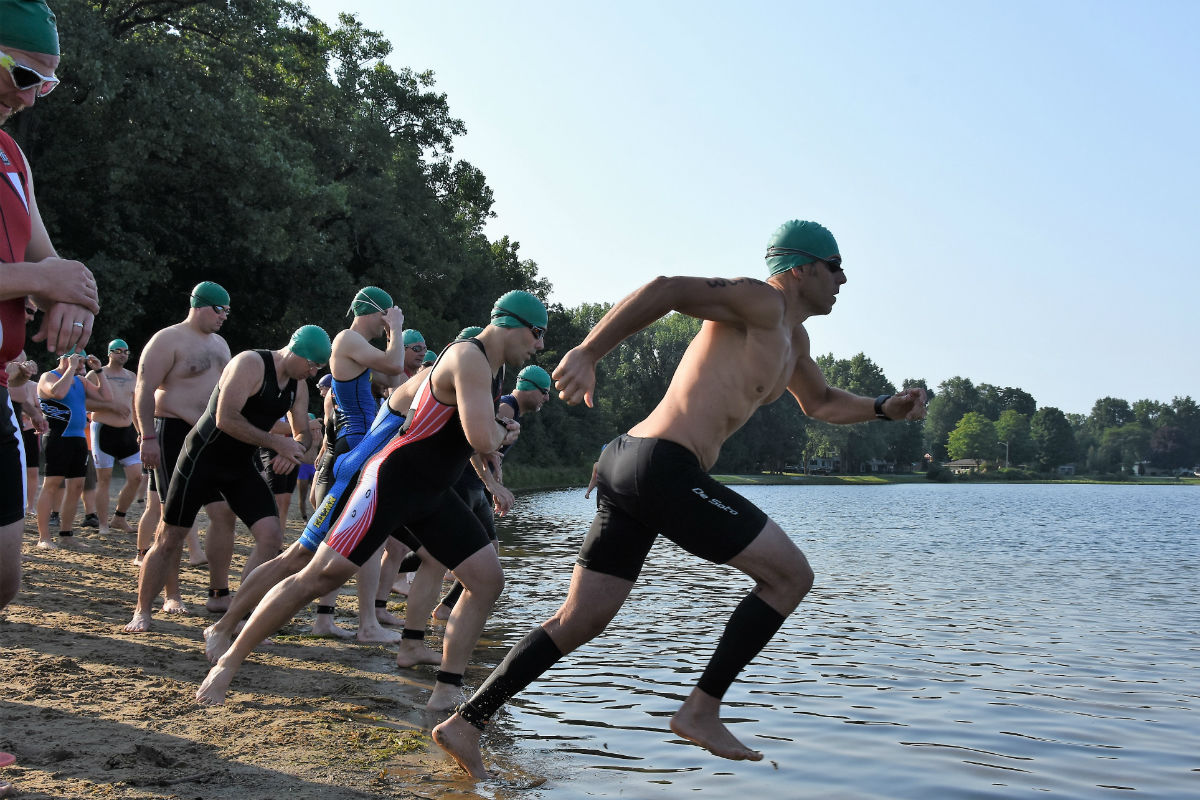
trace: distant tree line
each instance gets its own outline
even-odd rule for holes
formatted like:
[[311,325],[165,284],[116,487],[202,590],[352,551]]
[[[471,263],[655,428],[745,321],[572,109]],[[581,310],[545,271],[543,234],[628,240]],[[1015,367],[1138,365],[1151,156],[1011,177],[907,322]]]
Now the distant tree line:
[[[491,240],[483,233],[494,199],[483,172],[453,155],[455,141],[466,131],[428,73],[386,65],[391,44],[347,14],[332,28],[289,0],[55,0],[63,48],[60,89],[8,124],[34,165],[38,204],[60,254],[87,263],[99,278],[102,308],[90,348],[101,354],[108,339],[124,338],[136,353],[155,331],[184,318],[190,286],[204,279],[222,283],[231,293],[233,313],[222,331],[234,352],[251,347],[280,347],[300,324],[317,323],[333,333],[345,326],[350,297],[364,284],[383,286],[436,350],[467,325],[484,324],[494,298],[517,287],[548,299],[552,287],[507,235]],[[997,461],[1005,441],[1010,462],[1045,469],[1075,461],[1091,472],[1110,472],[1142,460],[1171,465],[1200,462],[1200,413],[1189,397],[1169,404],[1103,398],[1087,418],[1037,406],[1030,394],[955,377],[936,387],[927,422],[832,426],[805,417],[789,395],[761,410],[724,446],[716,469],[723,472],[780,471],[835,455],[846,472],[861,472],[880,462],[906,466],[958,455]],[[527,423],[510,460],[517,465],[584,470],[607,441],[646,415],[660,398],[700,321],[672,314],[631,337],[600,364],[595,410],[552,402]],[[546,350],[536,360],[549,369],[597,323],[608,306],[585,304],[569,310],[552,304]],[[831,384],[869,397],[897,390],[880,368],[863,354],[840,360],[829,354],[817,359]],[[30,354],[48,367],[52,357],[31,344]],[[900,386],[926,386],[920,378],[908,378]]]

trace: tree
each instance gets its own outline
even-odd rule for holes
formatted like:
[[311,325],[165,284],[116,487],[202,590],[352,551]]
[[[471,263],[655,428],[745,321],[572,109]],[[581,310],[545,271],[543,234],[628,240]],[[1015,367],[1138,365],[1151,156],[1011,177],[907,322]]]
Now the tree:
[[938,391],[929,405],[925,427],[925,439],[928,452],[932,454],[935,460],[945,460],[947,456],[947,440],[950,433],[966,413],[979,410],[980,404],[979,392],[970,380],[963,377],[955,376],[939,384]]
[[1184,432],[1180,427],[1168,425],[1160,428],[1154,432],[1150,438],[1149,447],[1149,459],[1152,465],[1159,468],[1168,469],[1193,466],[1196,462],[1190,457]]
[[1027,463],[1033,458],[1034,452],[1033,441],[1030,435],[1030,417],[1011,408],[1002,412],[995,424],[996,433],[1001,449],[1006,442],[1008,447],[1005,451],[1009,464],[1022,464]]
[[1034,446],[1034,458],[1039,470],[1050,471],[1061,465],[1071,463],[1075,457],[1075,438],[1069,422],[1061,410],[1047,406],[1038,410],[1030,421],[1030,433]]
[[948,455],[954,460],[972,458],[993,461],[998,447],[995,424],[980,412],[968,412],[961,419],[948,438]]

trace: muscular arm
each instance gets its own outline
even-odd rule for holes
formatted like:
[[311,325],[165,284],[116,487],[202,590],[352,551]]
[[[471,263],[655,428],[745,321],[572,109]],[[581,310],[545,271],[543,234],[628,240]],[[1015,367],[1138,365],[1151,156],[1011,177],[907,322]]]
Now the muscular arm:
[[168,340],[169,334],[164,331],[154,335],[144,349],[138,367],[133,400],[134,420],[140,433],[144,437],[152,435],[154,430],[155,402],[155,392],[164,382],[174,363],[173,350]]
[[[454,349],[444,365],[446,372],[438,375],[444,382],[447,376],[452,383],[452,391],[467,441],[476,452],[489,453],[514,439],[519,426],[515,423],[509,423],[517,429],[512,430],[497,423],[491,388],[492,375],[486,358],[472,348],[459,347]],[[443,384],[439,381],[437,394],[444,397],[441,388]]]
[[[788,388],[800,405],[806,415],[832,424],[847,424],[875,420],[874,398],[861,396],[828,385],[818,366],[810,356],[809,341],[805,332],[802,340],[803,346],[797,357],[796,364]],[[883,412],[893,420],[915,420],[924,418],[926,394],[922,388],[906,388],[890,397],[883,405]]]
[[242,408],[250,397],[261,389],[265,378],[263,361],[256,352],[248,351],[237,355],[223,371],[219,383],[219,396],[216,409],[216,425],[221,431],[241,441],[269,449],[282,454],[281,441],[291,439],[286,434],[281,436],[260,429],[248,421],[242,412]]
[[390,335],[386,350],[380,350],[355,331],[347,330],[338,334],[334,350],[341,366],[342,359],[348,359],[359,368],[351,371],[355,374],[334,376],[341,380],[350,380],[364,369],[371,369],[373,373],[394,377],[403,374],[405,354],[401,335]]
[[779,325],[783,311],[782,295],[766,283],[749,278],[729,279],[709,279],[689,277],[663,277],[659,276],[618,302],[589,333],[582,343],[567,354],[553,372],[553,376],[561,398],[572,405],[581,402],[592,408],[595,377],[595,364],[627,337],[643,329],[669,312],[674,311],[701,319],[750,327],[770,327]]
[[43,373],[38,382],[38,396],[47,399],[64,399],[69,392],[73,382],[74,370],[68,369],[60,376],[56,376],[50,371]]

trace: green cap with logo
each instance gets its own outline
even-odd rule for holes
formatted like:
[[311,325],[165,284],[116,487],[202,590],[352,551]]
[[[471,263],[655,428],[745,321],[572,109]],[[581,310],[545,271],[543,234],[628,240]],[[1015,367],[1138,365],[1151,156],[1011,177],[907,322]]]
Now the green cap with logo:
[[328,364],[331,352],[331,342],[329,336],[322,328],[314,325],[304,325],[295,331],[290,340],[288,348],[293,354],[319,364]]
[[780,226],[769,239],[766,255],[766,263],[769,275],[773,276],[791,269],[814,261],[826,259],[840,254],[839,248],[832,234],[820,224],[810,221],[791,220]]
[[60,55],[58,35],[55,16],[44,0],[0,0],[0,44],[13,48],[41,54]]
[[368,314],[386,311],[395,305],[390,295],[382,289],[374,286],[367,286],[357,292],[352,302],[350,309],[354,316],[362,316]]
[[548,318],[546,307],[535,295],[523,290],[514,290],[503,295],[496,302],[491,312],[491,324],[500,327],[509,328],[534,326],[546,329]]
[[529,365],[520,371],[518,375],[515,388],[519,390],[528,390],[549,391],[551,386],[551,377],[542,367],[535,365]]
[[217,283],[210,281],[205,281],[198,284],[192,289],[190,297],[190,305],[194,308],[202,308],[212,306],[227,306],[230,302],[230,297],[227,291]]
[[130,350],[129,345],[122,339],[118,338],[111,341],[108,345],[108,352],[118,349]]
[[478,326],[469,326],[461,330],[455,339],[464,340],[474,338],[483,332],[483,328]]

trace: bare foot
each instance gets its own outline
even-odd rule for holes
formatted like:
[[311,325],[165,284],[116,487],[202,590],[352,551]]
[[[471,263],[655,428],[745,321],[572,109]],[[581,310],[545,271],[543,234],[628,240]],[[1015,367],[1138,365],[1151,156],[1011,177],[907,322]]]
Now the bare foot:
[[235,670],[215,665],[209,672],[196,694],[196,700],[200,705],[209,706],[224,705],[228,688]]
[[316,636],[333,637],[344,639],[354,638],[355,634],[354,631],[342,628],[334,623],[332,614],[316,614],[311,633]]
[[442,604],[439,604],[435,609],[431,618],[439,622],[445,622],[449,617],[453,609]]
[[114,516],[108,524],[108,528],[114,530],[118,530],[126,532],[132,532],[132,529],[127,520],[123,517]]
[[75,551],[87,551],[91,549],[90,545],[86,542],[82,541],[76,535],[66,536],[59,536],[59,547]]
[[200,567],[208,564],[208,560],[202,553],[198,561],[196,556],[192,554],[189,554],[189,558],[188,565],[191,567]]
[[134,614],[130,622],[124,628],[124,632],[135,633],[146,632],[150,630],[151,624],[151,612],[140,612],[135,610]]
[[59,545],[55,541],[51,540],[39,540],[36,546],[40,549],[45,549],[50,550],[59,549]]
[[438,712],[451,711],[466,699],[462,687],[437,681],[434,685],[430,698],[426,705],[427,711]]
[[403,627],[404,620],[393,615],[384,608],[376,608],[376,620],[382,625],[394,627]]
[[396,661],[398,667],[406,668],[422,664],[440,665],[442,657],[440,653],[427,647],[422,640],[409,639],[401,641]]
[[399,642],[402,637],[401,632],[384,629],[377,624],[373,625],[369,624],[365,625],[360,622],[360,625],[356,635],[357,640],[364,643],[382,643],[389,644]]
[[763,758],[762,754],[743,745],[724,725],[717,714],[700,712],[693,709],[690,698],[671,719],[670,726],[673,732],[720,757],[735,760],[759,761]]
[[185,615],[190,613],[180,597],[169,597],[164,600],[163,607],[163,611],[168,614],[172,614]]
[[412,573],[407,573],[398,577],[394,582],[392,588],[392,592],[403,596],[407,596],[411,587],[411,577]]
[[205,654],[211,664],[215,665],[220,657],[227,651],[232,644],[233,639],[229,635],[223,634],[216,630],[216,625],[205,628],[203,635],[205,642]]
[[491,778],[483,763],[479,744],[482,732],[456,714],[432,729],[432,737],[435,743],[454,759],[457,764],[475,780],[484,780]]

